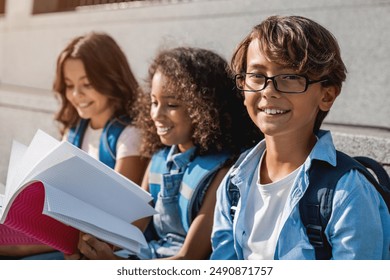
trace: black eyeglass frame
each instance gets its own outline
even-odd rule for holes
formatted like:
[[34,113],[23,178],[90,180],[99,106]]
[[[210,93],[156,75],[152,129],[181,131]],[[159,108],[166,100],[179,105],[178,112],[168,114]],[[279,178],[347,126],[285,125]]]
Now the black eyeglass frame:
[[[309,86],[309,85],[317,83],[324,82],[328,81],[328,79],[310,80],[306,75],[292,74],[280,74],[270,77],[266,76],[262,74],[250,73],[239,73],[241,74],[236,74],[234,77],[236,88],[241,91],[252,92],[258,92],[263,90],[267,87],[268,83],[268,80],[271,80],[276,91],[283,93],[292,94],[297,94],[306,92]],[[277,84],[275,80],[275,78],[279,77],[280,76],[296,76],[304,78],[306,82],[304,90],[298,92],[296,91],[283,91],[279,90]],[[245,89],[241,89],[238,87],[238,83],[237,81],[239,76],[245,79],[246,74],[247,75],[255,75],[264,77],[265,79],[264,85],[262,89],[256,90]]]

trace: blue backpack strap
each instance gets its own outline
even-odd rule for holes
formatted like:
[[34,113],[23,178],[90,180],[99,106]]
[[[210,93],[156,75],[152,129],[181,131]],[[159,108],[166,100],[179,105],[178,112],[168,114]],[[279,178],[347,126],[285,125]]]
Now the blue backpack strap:
[[180,209],[187,209],[180,213],[184,229],[188,231],[191,223],[196,216],[203,201],[204,196],[212,180],[218,171],[226,162],[230,158],[231,154],[227,152],[222,152],[217,154],[198,156],[194,159],[185,171],[181,185],[179,200]]
[[116,149],[118,140],[120,135],[125,128],[131,121],[128,116],[120,116],[122,117],[112,119],[108,121],[103,129],[102,134],[100,138],[99,151],[99,160],[107,165],[112,168],[114,168],[116,163],[116,155],[117,151]]
[[355,169],[362,173],[375,187],[385,200],[389,208],[390,187],[381,186],[373,175],[361,164],[356,160],[337,150],[337,167],[332,166],[326,162],[320,161],[313,161],[309,173],[309,185],[299,204],[301,219],[305,227],[310,242],[315,249],[316,259],[330,259],[332,256],[332,249],[324,233],[332,212],[332,203],[335,187],[342,176],[351,169]]
[[73,127],[69,129],[67,140],[74,145],[79,148],[81,148],[82,143],[84,135],[89,123],[89,119],[80,119],[76,126]]

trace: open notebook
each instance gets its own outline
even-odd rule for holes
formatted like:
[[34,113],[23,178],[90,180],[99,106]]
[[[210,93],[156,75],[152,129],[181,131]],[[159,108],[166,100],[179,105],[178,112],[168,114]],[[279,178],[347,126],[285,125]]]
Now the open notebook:
[[[17,142],[13,143],[5,189],[0,210],[0,223],[4,225],[0,227],[0,237],[3,226],[19,233],[22,244],[28,243],[28,238],[32,239],[31,244],[38,242],[49,245],[56,249],[68,254],[72,253],[76,249],[79,231],[89,233],[113,245],[138,253],[142,246],[146,246],[146,242],[142,232],[130,223],[139,219],[156,213],[149,203],[152,197],[134,183],[78,148],[67,142],[59,141],[39,130],[36,134],[28,147]],[[7,241],[0,238],[0,244],[7,244]],[[15,238],[11,243],[18,242]]]

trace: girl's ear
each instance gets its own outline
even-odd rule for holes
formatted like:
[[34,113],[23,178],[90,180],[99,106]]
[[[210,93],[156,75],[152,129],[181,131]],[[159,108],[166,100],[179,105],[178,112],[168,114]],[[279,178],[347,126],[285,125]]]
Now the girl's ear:
[[320,101],[319,108],[323,111],[329,111],[331,108],[334,102],[340,91],[336,86],[328,86],[326,87],[322,87],[322,92],[321,90],[322,97]]

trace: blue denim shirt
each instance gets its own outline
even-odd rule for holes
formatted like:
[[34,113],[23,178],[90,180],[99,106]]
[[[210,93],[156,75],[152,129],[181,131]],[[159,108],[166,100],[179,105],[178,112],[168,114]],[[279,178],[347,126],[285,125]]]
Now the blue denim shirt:
[[[386,205],[380,195],[364,176],[357,171],[353,169],[341,178],[336,186],[333,203],[333,211],[325,231],[327,237],[332,247],[333,259],[364,259],[368,260],[381,259],[390,259],[390,215]],[[212,236],[213,252],[210,259],[243,259],[242,247],[251,229],[246,229],[244,223],[245,217],[240,214],[240,209],[246,205],[253,175],[259,160],[265,149],[264,139],[252,150],[234,171],[230,170],[222,182],[217,193],[217,202],[214,217],[214,224]],[[288,216],[281,230],[274,255],[274,259],[315,259],[314,248],[309,242],[305,229],[300,219],[299,202],[307,188],[309,183],[308,171],[313,159],[324,160],[336,167],[336,151],[329,131],[320,131],[318,135],[319,139],[300,170],[291,191],[286,205]],[[230,180],[238,187],[241,197],[237,207],[233,224],[230,215],[230,209],[231,205],[227,195],[227,186]]]

